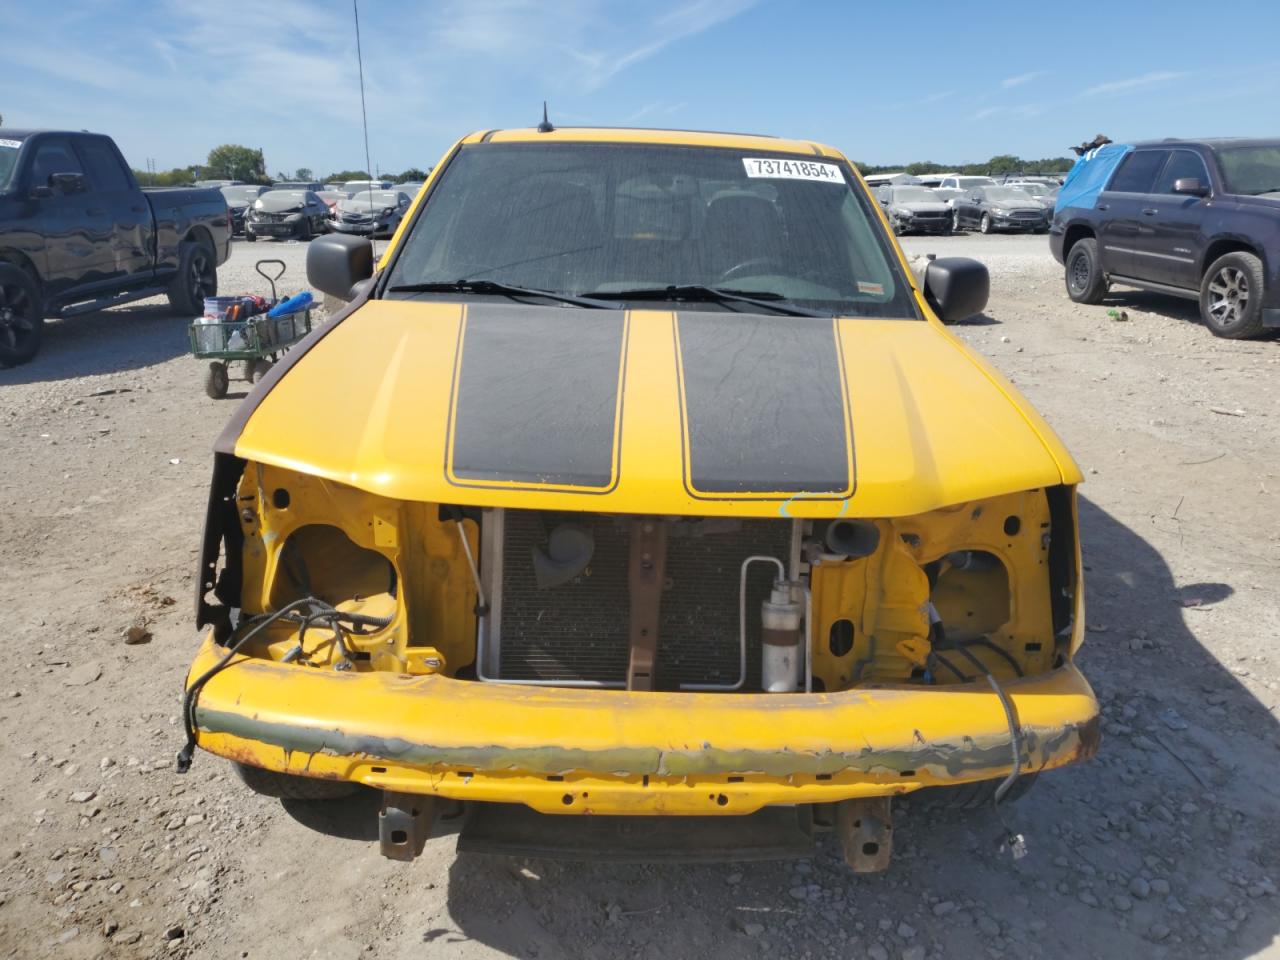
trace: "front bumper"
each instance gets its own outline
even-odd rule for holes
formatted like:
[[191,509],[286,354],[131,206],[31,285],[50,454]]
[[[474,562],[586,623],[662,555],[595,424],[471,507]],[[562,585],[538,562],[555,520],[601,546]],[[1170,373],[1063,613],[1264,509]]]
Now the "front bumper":
[[992,215],[992,223],[996,228],[1004,230],[1017,230],[1026,231],[1043,230],[1048,227],[1049,221],[1045,219],[1032,220],[1021,218],[1003,217]]
[[904,232],[942,233],[952,229],[952,220],[948,218],[902,219],[897,220],[898,229]]
[[[514,686],[380,672],[338,672],[242,656],[203,687],[195,710],[199,745],[215,755],[280,772],[361,783],[375,788],[462,800],[522,803],[546,814],[748,814],[770,804],[818,803],[904,793],[921,787],[1002,778],[1012,769],[1011,740],[1002,704],[986,683],[931,687],[882,687],[809,695],[653,693]],[[1086,759],[1097,750],[1098,704],[1084,677],[1070,663],[1049,673],[1005,684],[1021,724],[1024,772],[1042,771]],[[224,654],[210,636],[197,654],[187,683],[202,674]]]
[[246,231],[252,233],[257,237],[288,238],[300,236],[303,229],[303,221],[285,222],[257,222],[249,220],[246,225]]
[[335,219],[330,221],[330,230],[337,232],[359,236],[390,236],[394,231],[393,227],[384,223],[366,222],[350,223]]

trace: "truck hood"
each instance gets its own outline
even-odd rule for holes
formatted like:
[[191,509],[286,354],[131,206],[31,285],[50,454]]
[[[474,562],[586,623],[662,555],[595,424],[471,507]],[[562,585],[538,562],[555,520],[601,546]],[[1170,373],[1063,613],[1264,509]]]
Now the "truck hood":
[[596,310],[501,303],[371,300],[312,334],[253,391],[219,440],[218,451],[319,476],[396,499],[483,506],[632,513],[758,516],[903,516],[961,502],[1082,479],[1060,442],[1010,385],[941,327],[929,321],[781,317],[705,310]]

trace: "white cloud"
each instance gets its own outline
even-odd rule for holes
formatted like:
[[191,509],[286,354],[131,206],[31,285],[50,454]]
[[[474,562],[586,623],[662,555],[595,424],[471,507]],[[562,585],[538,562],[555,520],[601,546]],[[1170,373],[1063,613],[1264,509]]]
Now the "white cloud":
[[1033,71],[1005,78],[1000,83],[1001,87],[1007,89],[1017,87],[1040,77],[1044,75],[1044,71]]
[[1081,96],[1089,96],[1124,93],[1147,88],[1165,83],[1186,76],[1184,72],[1164,71],[1155,71],[1129,78],[1102,83],[1089,87],[1082,92]]
[[981,109],[973,115],[972,119],[981,120],[1000,115],[1023,119],[1036,116],[1044,112],[1045,108],[1037,103],[1017,106],[991,106]]
[[[350,2],[319,6],[312,0],[167,0],[141,13],[100,0],[65,0],[54,9],[7,8],[0,18],[9,32],[25,39],[8,52],[5,90],[13,102],[3,111],[10,126],[90,128],[113,134],[136,167],[153,157],[162,168],[201,162],[213,145],[230,142],[263,148],[272,174],[305,166],[326,170],[364,167],[359,78]],[[451,141],[472,130],[533,123],[547,98],[553,121],[579,114],[588,122],[619,123],[630,110],[657,126],[685,108],[670,90],[624,89],[617,77],[738,15],[757,0],[653,0],[643,5],[606,0],[438,0],[429,8],[360,0],[360,21],[372,162],[386,170],[431,165]]]

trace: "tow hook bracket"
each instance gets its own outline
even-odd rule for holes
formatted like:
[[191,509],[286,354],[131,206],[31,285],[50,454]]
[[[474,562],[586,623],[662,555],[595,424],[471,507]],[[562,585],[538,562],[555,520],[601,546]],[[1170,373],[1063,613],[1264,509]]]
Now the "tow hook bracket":
[[836,828],[846,861],[855,873],[872,873],[888,869],[892,854],[892,821],[889,797],[875,797],[842,801],[836,807]]
[[432,797],[410,793],[384,791],[382,806],[378,817],[380,852],[385,858],[403,861],[412,861],[420,854],[431,831],[436,816],[436,800]]

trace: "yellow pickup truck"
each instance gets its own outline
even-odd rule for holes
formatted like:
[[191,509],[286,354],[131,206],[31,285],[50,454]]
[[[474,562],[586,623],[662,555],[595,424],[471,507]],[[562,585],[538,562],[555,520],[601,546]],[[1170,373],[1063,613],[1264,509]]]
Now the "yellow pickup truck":
[[198,580],[197,623],[207,629],[186,683],[184,769],[197,746],[233,761],[250,787],[276,796],[320,799],[367,787],[384,792],[379,831],[384,855],[413,859],[441,814],[462,814],[460,849],[608,857],[746,858],[804,853],[816,828],[835,829],[853,870],[883,870],[892,852],[891,798],[916,791],[936,802],[969,805],[1012,799],[1040,772],[1089,758],[1098,746],[1098,702],[1072,660],[1085,631],[1074,490],[1082,475],[1050,428],[997,372],[943,327],[984,309],[990,281],[981,263],[939,258],[915,278],[861,177],[841,153],[820,144],[761,136],[641,130],[551,128],[473,133],[439,162],[376,266],[370,241],[338,235],[314,240],[307,257],[310,283],[350,304],[286,356],[244,402],[218,441]]

